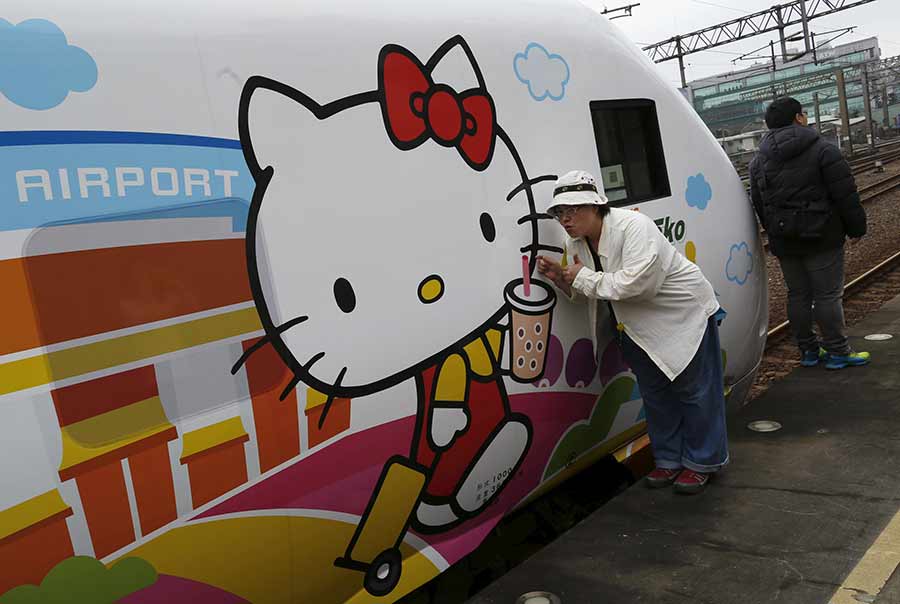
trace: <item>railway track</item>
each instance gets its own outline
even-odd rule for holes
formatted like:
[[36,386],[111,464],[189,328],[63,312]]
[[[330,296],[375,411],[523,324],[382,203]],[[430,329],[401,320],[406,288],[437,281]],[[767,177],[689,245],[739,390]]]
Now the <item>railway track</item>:
[[[876,278],[891,275],[890,279],[886,279],[877,285],[881,288],[890,289],[889,295],[900,288],[900,273],[895,270],[900,267],[900,252],[897,252],[866,272],[846,284],[844,288],[844,296],[845,304],[851,303],[855,299],[854,297],[866,292]],[[789,332],[790,322],[786,321],[768,331],[766,348],[767,352],[782,342]]]
[[877,182],[861,187],[859,191],[862,203],[865,203],[879,196],[894,190],[900,187],[900,173],[883,179]]
[[[846,284],[844,291],[844,312],[848,326],[861,320],[900,294],[900,251],[887,258],[874,267]],[[790,336],[790,323],[786,321],[769,330],[763,357],[757,370],[756,378],[747,399],[748,403],[765,392],[772,383],[789,375],[800,366],[800,356],[795,343]]]
[[880,162],[884,165],[895,161],[900,160],[900,151],[893,150],[885,153],[878,154],[874,156],[857,159],[850,162],[851,169],[855,175],[862,174],[876,169],[876,162]]

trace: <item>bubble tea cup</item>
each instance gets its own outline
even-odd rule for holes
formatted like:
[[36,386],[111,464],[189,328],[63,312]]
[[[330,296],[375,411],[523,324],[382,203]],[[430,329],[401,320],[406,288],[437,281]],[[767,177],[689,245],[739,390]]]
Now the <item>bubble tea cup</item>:
[[521,382],[532,382],[540,379],[544,371],[546,355],[552,320],[552,311],[556,302],[556,295],[552,287],[542,281],[530,280],[530,295],[526,297],[524,279],[518,279],[509,283],[504,290],[504,297],[510,308],[511,366],[513,380]]

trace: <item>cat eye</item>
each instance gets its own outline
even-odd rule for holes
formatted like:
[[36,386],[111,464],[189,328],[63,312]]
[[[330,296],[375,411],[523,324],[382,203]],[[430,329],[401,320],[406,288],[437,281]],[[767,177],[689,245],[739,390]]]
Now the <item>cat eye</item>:
[[495,224],[489,213],[482,213],[480,217],[480,225],[483,236],[487,242],[494,242],[496,235],[496,229]]
[[345,313],[350,313],[355,309],[356,303],[356,296],[351,284],[346,278],[339,278],[335,281],[333,289],[336,302],[339,308]]

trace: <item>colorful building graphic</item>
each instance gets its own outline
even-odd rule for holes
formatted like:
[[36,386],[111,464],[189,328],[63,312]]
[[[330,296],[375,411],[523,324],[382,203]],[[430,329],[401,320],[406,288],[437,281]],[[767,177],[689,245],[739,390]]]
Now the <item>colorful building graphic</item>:
[[[252,471],[257,476],[301,454],[302,416],[313,447],[349,428],[349,401],[340,401],[325,426],[299,413],[296,391],[287,402],[278,399],[287,381],[285,367],[272,352],[250,359],[246,378],[229,376],[228,365],[259,338],[260,328],[247,285],[243,231],[248,203],[230,196],[247,188],[246,177],[226,168],[242,162],[236,143],[195,137],[77,132],[69,133],[2,133],[0,155],[17,158],[19,192],[5,192],[6,199],[20,199],[22,213],[2,212],[0,222],[19,215],[0,234],[0,275],[5,285],[4,335],[0,340],[0,394],[23,405],[40,404],[57,427],[55,436],[33,416],[17,427],[42,440],[48,467],[55,466],[55,477],[44,482],[49,489],[15,501],[5,496],[0,504],[0,596],[19,584],[38,585],[53,567],[79,553],[103,559],[123,551],[195,510],[247,483]],[[162,154],[159,143],[172,143],[166,161],[198,166],[212,157],[230,179],[211,184],[203,173],[193,177],[182,168],[124,172],[112,166],[89,176],[63,167],[22,176],[19,167],[37,162],[68,162],[87,153],[97,160],[114,156],[151,157]],[[201,385],[186,379],[183,365],[211,355],[223,361],[221,371],[233,383],[223,399],[190,400]],[[183,194],[160,209],[152,175],[174,172],[168,191],[179,185]],[[51,206],[56,199],[82,196],[88,203],[116,196],[118,205]],[[207,201],[190,202],[190,178],[199,178],[194,194],[204,193]],[[24,241],[17,237],[29,214],[35,228]],[[312,418],[321,404],[311,391],[307,412]],[[17,489],[25,493],[35,487],[26,481]]]

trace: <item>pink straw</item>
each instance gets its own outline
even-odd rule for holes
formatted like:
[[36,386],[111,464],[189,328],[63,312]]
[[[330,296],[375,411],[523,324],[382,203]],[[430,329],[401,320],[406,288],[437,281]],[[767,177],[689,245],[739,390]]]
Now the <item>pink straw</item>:
[[527,255],[522,255],[522,266],[524,286],[524,294],[526,297],[530,297],[531,284],[530,279],[529,260]]

